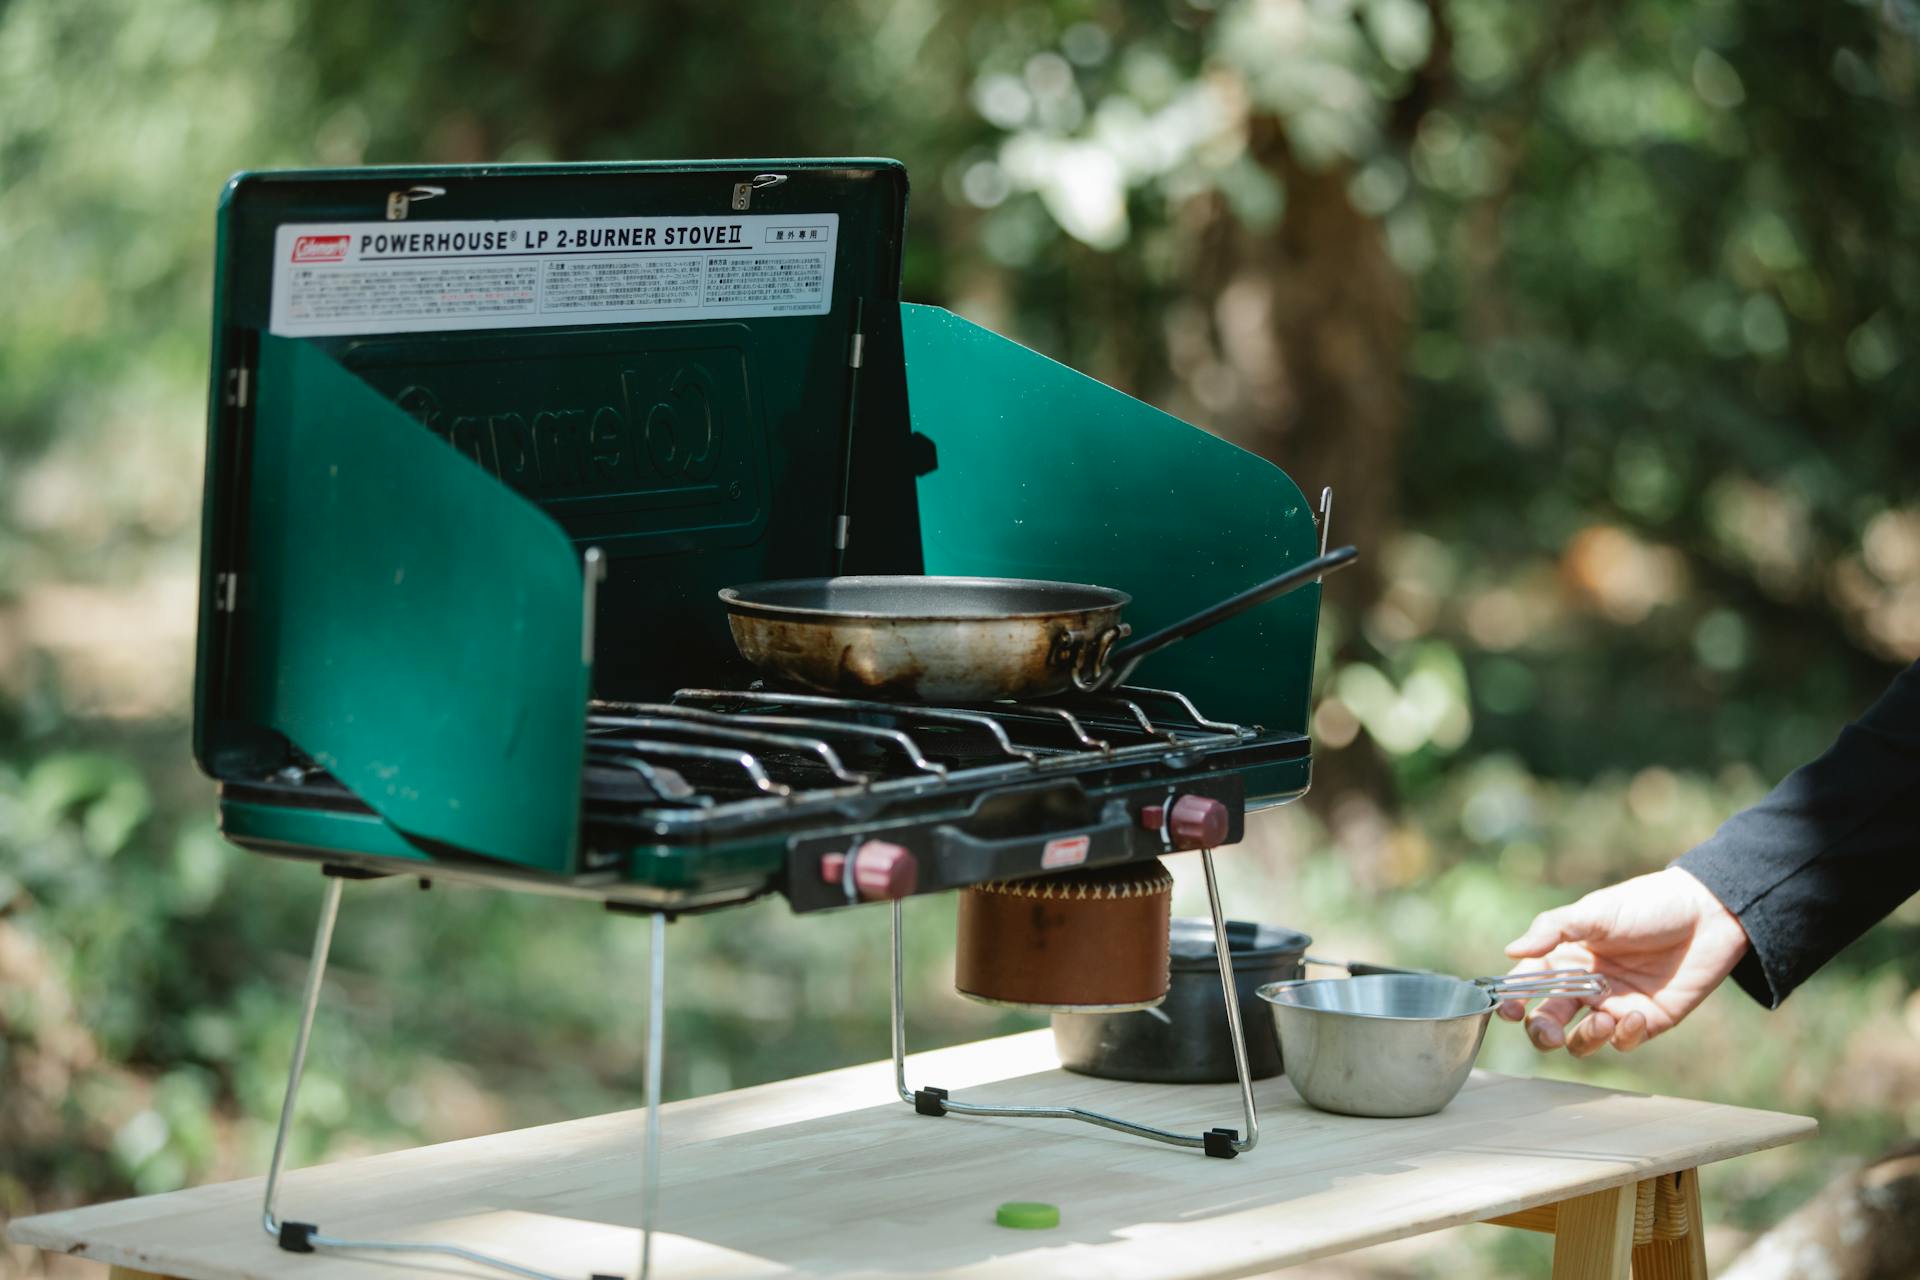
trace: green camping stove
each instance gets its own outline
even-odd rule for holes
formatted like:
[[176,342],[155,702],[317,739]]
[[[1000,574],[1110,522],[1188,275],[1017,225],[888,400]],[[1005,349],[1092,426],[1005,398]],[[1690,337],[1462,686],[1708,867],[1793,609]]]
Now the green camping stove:
[[[355,1241],[277,1216],[276,1186],[333,922],[346,880],[399,874],[582,896],[653,918],[649,1135],[656,1140],[664,922],[778,891],[800,913],[890,899],[894,923],[894,1049],[899,1096],[923,1113],[1067,1117],[1227,1158],[1254,1146],[1258,1130],[1234,999],[1227,1000],[1242,1084],[1244,1129],[1184,1135],[1089,1112],[970,1104],[906,1080],[900,964],[901,897],[1123,862],[1241,838],[1245,811],[1297,798],[1309,785],[1308,703],[1320,588],[1308,586],[1149,659],[1126,688],[1035,703],[936,708],[793,693],[760,685],[735,652],[716,593],[733,583],[847,573],[988,575],[1105,583],[1131,591],[1130,623],[1157,629],[1325,548],[1325,523],[1274,465],[943,310],[898,301],[908,188],[904,168],[888,159],[821,159],[334,170],[239,175],[220,204],[194,732],[196,759],[218,783],[222,831],[246,849],[316,863],[328,877],[262,1222],[286,1249],[430,1250],[544,1275],[449,1245]],[[1210,850],[1202,850],[1224,978],[1229,969]],[[1200,826],[1168,820],[1181,802],[1209,813]]]

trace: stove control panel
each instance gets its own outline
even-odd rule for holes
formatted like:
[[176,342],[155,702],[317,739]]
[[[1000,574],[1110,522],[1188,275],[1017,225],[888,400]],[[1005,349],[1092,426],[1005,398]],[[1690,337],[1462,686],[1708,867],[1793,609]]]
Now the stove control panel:
[[872,823],[855,832],[805,834],[790,837],[784,890],[795,911],[805,912],[945,891],[981,883],[1143,861],[1163,854],[1228,845],[1241,838],[1245,805],[1241,776],[1230,774],[1180,779],[1173,787],[1165,779],[1092,795],[1076,780],[1000,789],[975,798],[965,812],[908,815]]

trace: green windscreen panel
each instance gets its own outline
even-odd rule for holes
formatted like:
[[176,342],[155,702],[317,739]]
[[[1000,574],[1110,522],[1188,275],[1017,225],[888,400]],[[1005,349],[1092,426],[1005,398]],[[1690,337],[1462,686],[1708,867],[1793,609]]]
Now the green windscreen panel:
[[582,576],[572,543],[555,523],[309,343],[261,336],[248,563],[242,571],[243,704],[254,719],[282,732],[406,836],[549,871],[573,871],[589,671],[582,655]]
[[[1263,459],[940,308],[902,305],[909,407],[914,429],[934,441],[938,467],[918,481],[926,572],[1056,579],[1113,586],[1135,597],[1125,616],[1138,638],[1311,558],[1319,550],[1316,523],[1301,491],[1283,471]],[[1306,731],[1320,589],[1313,584],[1176,645],[1142,664],[1133,683],[1185,691],[1205,713],[1284,731]]]

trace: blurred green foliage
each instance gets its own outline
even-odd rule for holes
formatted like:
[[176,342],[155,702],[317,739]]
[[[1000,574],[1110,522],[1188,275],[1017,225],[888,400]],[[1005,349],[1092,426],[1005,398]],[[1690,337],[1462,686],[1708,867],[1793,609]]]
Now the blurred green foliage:
[[[906,294],[949,305],[1279,460],[1307,487],[1338,477],[1342,536],[1366,547],[1374,578],[1339,584],[1323,636],[1314,808],[1268,816],[1226,865],[1235,913],[1301,925],[1337,951],[1481,973],[1533,911],[1672,857],[1810,753],[1920,649],[1920,436],[1911,429],[1920,300],[1920,14],[1909,0],[1820,4],[1559,0],[834,0],[813,5],[355,0],[12,0],[0,8],[0,253],[13,267],[0,316],[0,1216],[259,1170],[272,1131],[318,878],[224,846],[186,748],[213,201],[231,170],[285,165],[844,153],[898,155],[915,176]],[[302,1107],[300,1160],[629,1105],[636,1099],[644,930],[580,904],[472,891],[350,890]],[[1733,1163],[1708,1181],[1714,1215],[1749,1229],[1779,1215],[1848,1160],[1920,1125],[1920,1013],[1911,915],[1870,936],[1776,1015],[1725,992],[1681,1032],[1627,1060],[1537,1063],[1516,1035],[1491,1037],[1487,1063],[1820,1114],[1819,1144]],[[766,902],[671,931],[670,1090],[694,1094],[884,1053],[881,915],[801,922]],[[951,997],[949,905],[912,907],[918,1043],[1022,1025]],[[1537,1240],[1439,1245],[1419,1271],[1485,1274],[1538,1263]]]

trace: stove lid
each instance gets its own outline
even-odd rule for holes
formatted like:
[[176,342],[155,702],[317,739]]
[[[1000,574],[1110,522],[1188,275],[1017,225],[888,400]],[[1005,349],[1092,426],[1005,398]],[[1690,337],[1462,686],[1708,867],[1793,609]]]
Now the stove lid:
[[[603,697],[658,698],[680,683],[734,683],[741,677],[714,593],[730,583],[835,572],[919,572],[920,545],[897,310],[907,190],[904,167],[880,158],[365,169],[241,174],[225,189],[219,220],[196,708],[196,754],[217,777],[257,772],[283,753],[292,730],[277,710],[288,669],[280,638],[315,612],[299,579],[317,563],[351,568],[331,575],[328,607],[352,616],[362,599],[423,646],[500,625],[527,562],[601,548],[608,569],[599,597],[592,689]],[[434,536],[433,519],[400,509],[427,487],[459,493],[424,507],[466,509],[468,526],[438,533],[491,560],[499,599],[451,590],[436,601],[435,637],[406,630],[421,613],[373,575],[386,558],[341,548]],[[315,699],[330,686],[370,742],[383,678],[370,645],[361,671],[335,661],[310,674]],[[289,486],[332,486],[342,450],[363,469],[396,468],[388,483],[355,491],[369,504],[347,516],[333,500],[289,501]],[[451,667],[408,700],[415,715],[437,698],[473,700],[476,671]],[[325,420],[356,412],[365,432],[329,445]],[[842,516],[863,533],[841,564],[834,545]],[[506,507],[473,490],[466,478],[486,478]],[[568,635],[558,625],[541,643],[563,648]]]

